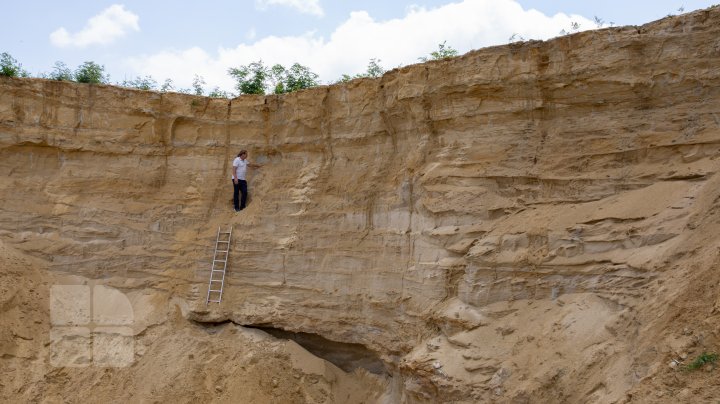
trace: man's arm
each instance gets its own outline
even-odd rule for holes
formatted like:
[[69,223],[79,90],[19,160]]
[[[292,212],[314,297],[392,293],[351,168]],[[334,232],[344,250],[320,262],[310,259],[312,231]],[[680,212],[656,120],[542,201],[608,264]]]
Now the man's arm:
[[238,180],[236,170],[237,168],[234,164],[232,167],[232,177],[233,183],[237,184],[238,182]]

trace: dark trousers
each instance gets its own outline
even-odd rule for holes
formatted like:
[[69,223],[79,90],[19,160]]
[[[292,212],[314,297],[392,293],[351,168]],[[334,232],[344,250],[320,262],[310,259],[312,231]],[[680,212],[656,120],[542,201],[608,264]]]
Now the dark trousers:
[[[246,206],[248,192],[247,189],[247,184],[246,180],[239,180],[237,185],[233,180],[233,186],[234,190],[233,195],[233,201],[235,210],[243,210]],[[239,199],[239,193],[241,193],[241,197]]]

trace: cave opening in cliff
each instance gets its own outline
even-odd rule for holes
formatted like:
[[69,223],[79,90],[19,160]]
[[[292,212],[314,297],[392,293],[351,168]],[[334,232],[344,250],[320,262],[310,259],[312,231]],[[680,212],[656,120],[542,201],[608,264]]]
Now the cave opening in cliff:
[[351,372],[358,368],[362,368],[373,374],[384,375],[388,373],[384,362],[372,351],[363,345],[355,343],[344,343],[330,340],[318,334],[299,332],[293,332],[277,328],[262,326],[247,326],[245,327],[258,329],[267,333],[279,339],[283,339],[292,340],[314,355],[330,362],[337,366],[345,372]]
[[195,320],[191,322],[204,328],[211,334],[218,332],[220,327],[229,324],[262,331],[278,339],[290,340],[296,343],[312,354],[333,364],[344,371],[349,373],[360,368],[377,375],[386,375],[390,373],[385,364],[376,353],[361,344],[353,343],[346,343],[330,340],[318,334],[302,332],[294,332],[265,325],[248,325],[238,324],[230,320],[214,321],[199,321]]

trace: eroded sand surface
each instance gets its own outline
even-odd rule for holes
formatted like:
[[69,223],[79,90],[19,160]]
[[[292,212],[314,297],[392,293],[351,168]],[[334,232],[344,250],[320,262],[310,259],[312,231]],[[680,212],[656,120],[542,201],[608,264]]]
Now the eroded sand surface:
[[[351,403],[440,402],[705,402],[720,399],[718,371],[709,365],[695,371],[682,370],[702,352],[719,352],[718,243],[720,216],[720,9],[716,7],[636,27],[620,27],[479,50],[457,58],[398,68],[375,80],[361,80],[279,96],[250,96],[224,100],[32,79],[0,79],[0,401],[180,401]],[[87,353],[87,341],[106,338],[96,324],[59,324],[51,318],[53,289],[70,284],[113,297],[100,299],[92,308],[100,313],[129,305],[130,321],[114,325],[122,340],[133,342],[131,360],[127,367],[99,366],[105,351]],[[209,264],[218,225],[235,228],[226,287],[221,305],[205,305]],[[231,211],[228,163],[241,148],[264,167],[250,174],[251,202],[240,215]],[[57,333],[66,326],[87,328],[87,334],[71,337],[59,365]]]

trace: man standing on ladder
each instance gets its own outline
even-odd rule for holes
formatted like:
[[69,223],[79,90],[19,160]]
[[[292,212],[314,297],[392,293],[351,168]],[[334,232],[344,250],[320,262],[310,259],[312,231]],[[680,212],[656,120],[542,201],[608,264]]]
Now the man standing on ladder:
[[[232,166],[233,197],[234,208],[236,212],[239,212],[245,208],[248,195],[246,176],[247,169],[248,167],[255,168],[260,168],[261,165],[251,163],[246,160],[248,155],[247,151],[242,149],[234,160]],[[239,193],[241,193],[241,198],[239,198]]]

